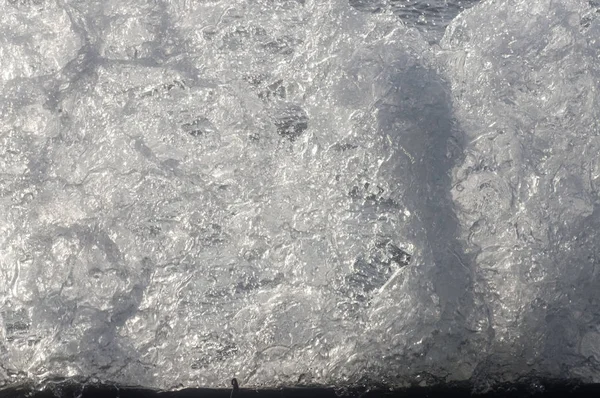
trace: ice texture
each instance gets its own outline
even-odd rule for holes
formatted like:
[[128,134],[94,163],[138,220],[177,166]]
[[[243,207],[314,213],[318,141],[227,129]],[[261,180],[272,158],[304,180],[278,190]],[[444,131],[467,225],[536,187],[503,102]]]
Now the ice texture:
[[490,336],[482,350],[484,354],[475,374],[484,383],[532,374],[600,382],[598,355],[600,331],[600,196],[600,24],[598,11],[579,1],[502,1],[490,0],[460,15],[447,30],[441,45],[453,97],[453,109],[465,140],[462,163],[453,169],[451,192],[460,226],[458,238],[466,243],[465,251],[473,261],[474,287],[485,303],[489,319],[482,327]]
[[392,386],[470,380],[482,388],[528,376],[545,376],[600,381],[600,308],[598,234],[600,23],[594,9],[584,2],[539,0],[486,1],[455,18],[439,45],[430,46],[418,30],[402,24],[391,12],[365,13],[347,0],[93,1],[10,0],[0,4],[0,386],[25,381],[39,384],[56,377],[75,377],[156,388],[225,387],[233,375],[245,386],[388,384]]

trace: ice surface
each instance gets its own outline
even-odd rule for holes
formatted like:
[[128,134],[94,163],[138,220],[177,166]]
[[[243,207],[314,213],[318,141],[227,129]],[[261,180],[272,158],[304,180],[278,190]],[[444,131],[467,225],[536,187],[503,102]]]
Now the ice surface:
[[418,29],[424,39],[431,43],[438,43],[443,36],[445,28],[459,12],[478,3],[481,0],[368,0],[348,0],[348,3],[357,10],[364,12],[371,13],[392,12],[401,19],[406,26],[414,27]]
[[440,45],[431,47],[417,30],[404,25],[390,12],[369,13],[343,0],[103,1],[19,1],[0,4],[1,47],[0,116],[0,385],[29,380],[38,383],[53,377],[81,377],[168,389],[193,386],[224,387],[233,375],[245,386],[380,383],[395,385],[471,380],[481,386],[533,375],[600,380],[598,253],[599,116],[598,87],[599,21],[592,7],[574,1],[485,1],[453,21]]
[[537,373],[560,377],[600,381],[597,340],[600,329],[599,251],[600,203],[600,93],[600,23],[597,12],[582,2],[560,1],[489,1],[464,13],[451,24],[442,42],[442,52],[453,95],[454,111],[465,137],[464,157],[460,165],[453,170],[451,195],[456,205],[460,239],[466,242],[465,250],[473,260],[476,290],[481,293],[490,316],[486,328],[491,337],[483,350],[487,357],[478,367],[480,379],[502,379],[524,374]]

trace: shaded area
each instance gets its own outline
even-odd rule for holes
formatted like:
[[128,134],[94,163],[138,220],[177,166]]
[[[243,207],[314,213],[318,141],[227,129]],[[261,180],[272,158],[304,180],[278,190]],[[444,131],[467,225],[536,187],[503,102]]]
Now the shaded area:
[[348,0],[350,6],[361,12],[370,13],[378,13],[390,10],[397,16],[408,26],[415,27],[423,34],[430,43],[438,42],[442,37],[445,27],[461,12],[476,5],[481,0],[456,0],[452,1],[444,0],[438,0],[434,1],[428,0]]
[[[397,148],[398,157],[390,161],[389,175],[402,177],[409,173],[416,182],[403,192],[404,200],[422,223],[421,239],[428,244],[423,261],[430,267],[425,278],[432,283],[434,293],[439,301],[440,318],[430,335],[425,336],[421,356],[411,364],[413,371],[419,370],[449,380],[466,380],[472,376],[474,365],[481,356],[482,350],[493,337],[493,330],[489,330],[486,310],[481,304],[474,285],[473,274],[473,259],[464,251],[464,243],[460,239],[460,228],[451,195],[452,183],[451,173],[455,166],[462,163],[464,158],[464,135],[459,124],[455,119],[449,95],[450,89],[436,72],[420,65],[415,65],[409,68],[397,68],[403,72],[390,77],[388,94],[377,103],[379,131],[388,135],[391,147]],[[439,363],[449,360],[457,364],[449,369],[439,369]]]
[[[526,382],[519,384],[506,384],[495,390],[484,394],[472,394],[472,386],[466,383],[431,387],[413,387],[394,390],[381,386],[369,389],[365,388],[344,389],[334,388],[290,388],[257,390],[239,389],[238,398],[325,398],[348,397],[373,398],[385,397],[390,398],[400,397],[407,398],[469,397],[474,396],[485,398],[516,397],[534,397],[543,398],[568,396],[573,397],[597,397],[600,393],[600,384],[588,384],[568,383],[551,380],[532,382]],[[0,398],[23,398],[27,397],[38,398],[98,398],[102,397],[129,398],[229,398],[231,393],[230,389],[190,389],[168,392],[161,392],[153,390],[109,385],[85,385],[77,383],[60,383],[40,391],[24,387],[15,387],[0,391]]]

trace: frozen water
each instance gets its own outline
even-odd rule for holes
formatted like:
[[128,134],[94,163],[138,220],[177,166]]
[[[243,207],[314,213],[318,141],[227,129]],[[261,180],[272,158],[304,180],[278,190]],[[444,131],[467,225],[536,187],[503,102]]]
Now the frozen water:
[[443,35],[444,29],[453,18],[461,11],[472,6],[481,0],[367,0],[348,0],[349,4],[356,9],[362,12],[374,13],[385,12],[392,12],[400,18],[405,25],[417,28],[424,39],[431,43],[437,43]]
[[453,170],[451,192],[460,226],[459,238],[466,243],[465,250],[473,258],[475,281],[489,315],[487,327],[491,336],[484,350],[488,355],[481,365],[482,377],[504,379],[507,367],[514,373],[526,374],[536,372],[564,378],[577,377],[599,382],[597,354],[589,351],[587,342],[597,338],[600,321],[599,271],[600,183],[600,96],[598,90],[600,79],[600,25],[597,11],[581,2],[544,1],[530,2],[493,0],[465,12],[451,24],[442,42],[442,52],[453,95],[454,111],[465,137],[464,160]]
[[335,0],[103,1],[9,0],[0,5],[0,323],[0,385],[26,381],[41,383],[53,377],[81,377],[168,389],[197,386],[222,387],[234,375],[246,386],[434,383],[468,379],[481,388],[529,375],[600,381],[600,319],[598,186],[600,182],[599,85],[600,23],[593,3],[541,0],[483,1],[452,21],[439,45],[410,19],[397,19],[402,4]]
[[45,3],[7,6],[10,14],[67,13],[82,45],[56,74],[30,78],[26,93],[22,78],[4,79],[3,135],[6,143],[3,226],[3,288],[5,324],[21,313],[25,327],[8,327],[4,353],[6,375],[24,372],[29,377],[92,375],[124,383],[170,388],[182,385],[218,386],[234,374],[247,385],[307,383],[340,383],[356,379],[375,355],[392,348],[389,355],[399,355],[429,334],[439,312],[428,275],[434,263],[423,223],[424,211],[416,209],[424,193],[421,179],[432,180],[425,146],[445,137],[433,135],[435,124],[448,128],[451,117],[441,81],[425,62],[431,54],[416,32],[403,28],[392,16],[365,16],[341,1],[327,3],[230,1],[219,3],[108,3],[102,6],[82,2],[60,7]]

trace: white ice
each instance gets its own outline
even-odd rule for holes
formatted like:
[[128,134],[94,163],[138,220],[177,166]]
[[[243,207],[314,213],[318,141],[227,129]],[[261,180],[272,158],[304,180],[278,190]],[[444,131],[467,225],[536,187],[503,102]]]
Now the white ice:
[[600,23],[596,8],[574,0],[487,0],[456,17],[439,44],[432,44],[390,12],[363,12],[343,0],[101,1],[8,0],[0,5],[0,386],[27,381],[41,383],[54,377],[75,377],[160,388],[225,387],[233,375],[245,386],[437,383],[470,379],[480,388],[533,375],[600,381],[599,187],[600,183]]

